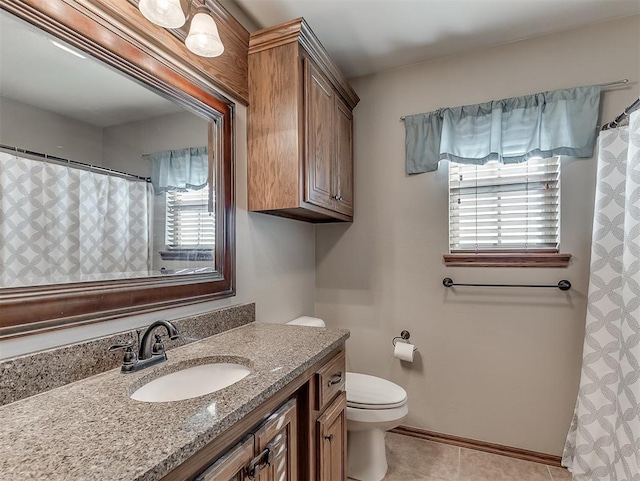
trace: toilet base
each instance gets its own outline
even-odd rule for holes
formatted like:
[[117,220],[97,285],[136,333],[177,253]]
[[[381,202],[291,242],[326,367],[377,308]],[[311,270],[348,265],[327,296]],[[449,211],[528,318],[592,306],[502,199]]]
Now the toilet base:
[[361,481],[381,481],[384,477],[388,468],[386,457],[385,444],[385,431],[380,429],[370,429],[372,430],[352,431],[348,431],[347,442],[348,477]]

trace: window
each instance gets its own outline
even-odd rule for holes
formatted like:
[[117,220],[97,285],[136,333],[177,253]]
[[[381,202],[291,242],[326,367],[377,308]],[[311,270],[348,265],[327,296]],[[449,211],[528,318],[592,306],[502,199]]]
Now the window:
[[166,195],[166,223],[165,240],[168,250],[185,250],[202,249],[213,250],[215,242],[215,219],[209,208],[209,188],[204,188],[199,190],[180,191],[169,191]]
[[455,254],[490,254],[483,258],[504,259],[499,265],[508,265],[508,260],[516,255],[545,254],[557,254],[559,249],[560,223],[560,164],[558,156],[549,159],[534,158],[524,163],[506,164],[492,162],[479,166],[453,163],[449,163],[449,251],[454,256],[445,256],[446,265],[463,265],[447,262],[456,259]]

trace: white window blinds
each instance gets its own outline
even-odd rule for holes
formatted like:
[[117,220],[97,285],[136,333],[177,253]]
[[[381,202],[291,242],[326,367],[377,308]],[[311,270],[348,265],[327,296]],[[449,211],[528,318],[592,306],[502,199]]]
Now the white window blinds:
[[167,191],[166,196],[166,244],[169,249],[210,249],[214,247],[215,241],[215,215],[209,212],[209,188],[204,188],[199,190],[181,192],[177,191]]
[[523,163],[505,165],[494,161],[481,166],[449,163],[449,226],[450,252],[503,251],[544,251],[557,252],[559,248],[560,188],[560,164],[558,156],[546,159],[535,158]]

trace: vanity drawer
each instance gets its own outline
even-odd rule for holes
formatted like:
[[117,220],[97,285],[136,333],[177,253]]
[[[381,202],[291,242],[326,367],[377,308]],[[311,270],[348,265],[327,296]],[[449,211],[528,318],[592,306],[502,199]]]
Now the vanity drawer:
[[345,352],[341,351],[329,361],[320,368],[316,373],[317,410],[320,410],[327,404],[335,398],[337,394],[345,390],[346,373],[345,358]]

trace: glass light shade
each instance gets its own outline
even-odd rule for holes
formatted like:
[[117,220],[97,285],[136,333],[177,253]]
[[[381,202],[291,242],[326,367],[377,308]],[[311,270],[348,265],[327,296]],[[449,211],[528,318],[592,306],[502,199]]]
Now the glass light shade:
[[185,24],[186,18],[184,13],[180,4],[180,0],[140,0],[139,5],[139,9],[143,16],[153,23],[162,27],[174,29],[179,28]]
[[205,57],[216,57],[222,54],[224,50],[223,44],[220,38],[216,24],[213,18],[210,14],[203,12],[199,12],[193,17],[188,35],[185,41],[187,48],[192,52],[197,55]]

